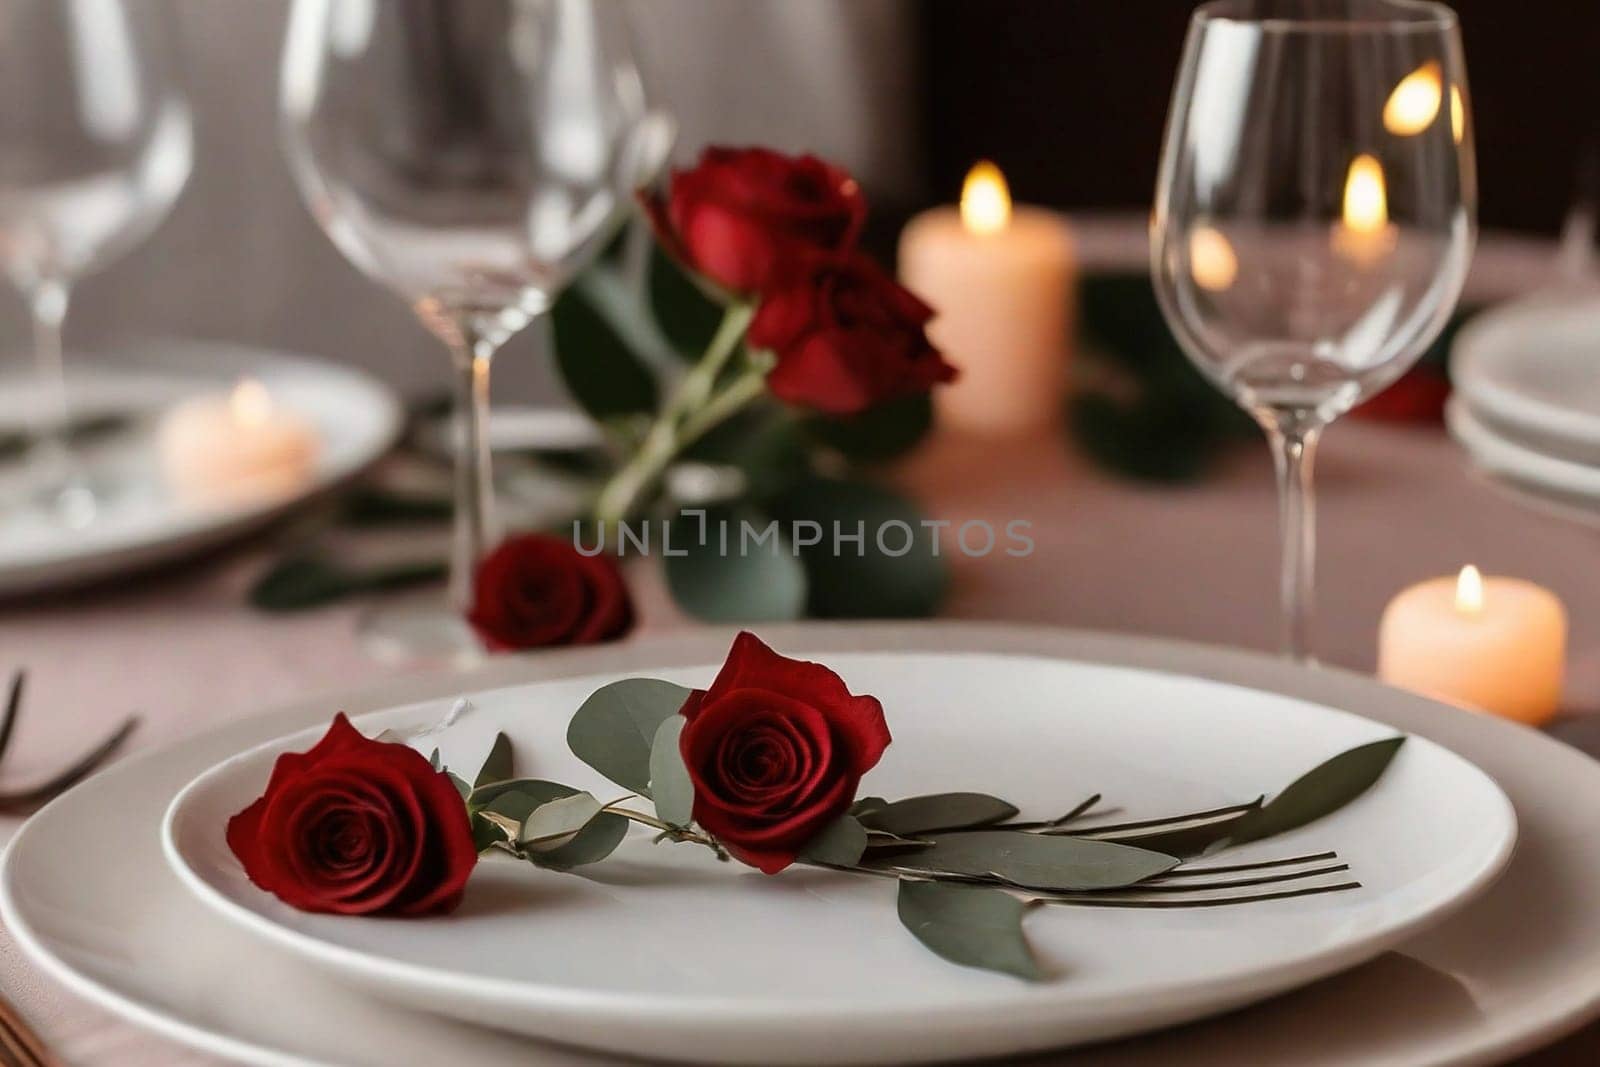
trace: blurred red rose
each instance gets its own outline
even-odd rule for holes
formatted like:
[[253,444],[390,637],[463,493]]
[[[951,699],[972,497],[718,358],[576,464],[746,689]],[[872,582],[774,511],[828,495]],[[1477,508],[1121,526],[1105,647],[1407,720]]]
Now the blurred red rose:
[[866,204],[858,183],[845,171],[811,155],[791,157],[763,148],[708,147],[693,169],[673,172],[664,204],[658,196],[644,201],[661,241],[686,265],[724,289],[740,294],[761,293],[805,270],[815,255],[852,249],[865,220]]
[[467,619],[492,651],[594,643],[618,638],[631,629],[634,611],[623,580],[613,560],[604,555],[586,556],[563,538],[541,534],[525,534],[507,539],[479,564],[474,583],[474,603]]
[[801,850],[851,806],[862,775],[876,764],[891,739],[878,699],[852,695],[837,674],[820,664],[785,658],[746,631],[736,638],[725,664],[708,690],[693,693],[681,711],[688,721],[681,735],[681,751],[695,790],[693,818],[736,858],[771,875],[792,864]]
[[1445,407],[1451,392],[1451,383],[1442,371],[1432,366],[1423,365],[1415,367],[1386,389],[1355,408],[1352,413],[1354,417],[1379,421],[1443,424]]
[[835,415],[854,414],[892,397],[929,390],[935,384],[952,380],[957,373],[930,343],[924,330],[934,311],[862,255],[822,260],[806,276],[765,296],[746,334],[749,345],[774,351],[778,361],[766,380],[771,393],[785,401]]
[[286,753],[277,759],[264,795],[228,821],[225,839],[253,883],[303,911],[411,916],[443,913],[455,909],[478,856],[464,803],[449,778],[408,746],[368,740],[340,713],[322,739],[306,753]]

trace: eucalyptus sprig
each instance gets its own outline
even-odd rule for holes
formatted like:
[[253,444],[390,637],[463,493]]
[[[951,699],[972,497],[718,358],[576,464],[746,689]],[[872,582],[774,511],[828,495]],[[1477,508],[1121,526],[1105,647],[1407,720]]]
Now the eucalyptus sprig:
[[[880,797],[859,798],[800,853],[798,863],[897,881],[899,919],[926,947],[949,961],[1037,980],[1047,976],[1027,942],[1021,923],[1029,910],[1042,905],[1157,909],[1240,905],[1361,888],[1333,850],[1233,864],[1194,863],[1230,848],[1298,829],[1347,805],[1378,781],[1405,740],[1401,735],[1355,747],[1320,764],[1271,797],[1199,811],[1106,824],[1098,792],[1049,819],[1023,819],[1017,806],[989,794],[956,791],[890,801]],[[611,802],[558,782],[515,776],[510,740],[500,733],[472,783],[450,774],[467,807],[479,851],[499,851],[542,868],[565,871],[603,860],[621,844],[631,821],[656,831],[655,841],[701,846],[727,861],[728,850],[694,820],[694,784],[680,752],[681,714],[690,690],[658,679],[626,679],[598,689],[576,712],[566,733],[570,751],[626,793]]]

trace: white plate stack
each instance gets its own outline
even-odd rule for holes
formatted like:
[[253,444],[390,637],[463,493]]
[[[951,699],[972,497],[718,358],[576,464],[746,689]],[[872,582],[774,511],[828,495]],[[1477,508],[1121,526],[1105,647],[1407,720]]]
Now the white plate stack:
[[1484,473],[1528,502],[1582,521],[1600,524],[1600,296],[1541,296],[1510,303],[1480,316],[1461,332],[1453,353],[1452,374],[1455,390],[1447,412],[1450,431]]

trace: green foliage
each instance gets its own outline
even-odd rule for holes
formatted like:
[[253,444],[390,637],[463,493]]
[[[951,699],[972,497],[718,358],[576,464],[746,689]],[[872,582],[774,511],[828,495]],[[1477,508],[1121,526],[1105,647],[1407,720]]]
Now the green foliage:
[[558,299],[550,314],[555,343],[557,368],[570,395],[592,417],[602,422],[622,416],[654,414],[659,400],[656,381],[613,323],[600,312],[584,287],[573,285]]
[[569,723],[567,739],[570,750],[592,768],[620,786],[642,796],[651,797],[651,755],[658,729],[665,720],[678,714],[691,691],[661,680],[632,678],[601,687],[582,704]]
[[899,882],[897,910],[900,921],[924,946],[951,963],[1009,974],[1032,982],[1046,977],[1034,957],[1022,930],[1025,904],[1003,890],[987,887],[904,879]]
[[[703,538],[701,516],[682,512],[669,522],[671,553],[662,557],[670,592],[679,606],[690,615],[706,621],[779,621],[800,618],[806,606],[807,574],[784,535],[774,527],[768,537],[769,518],[749,506],[723,504],[705,508]],[[728,543],[725,550],[721,537],[725,530]],[[756,544],[757,537],[768,538]]]
[[[792,523],[810,521],[822,530],[820,543],[800,546],[808,587],[806,614],[821,618],[918,618],[935,614],[948,587],[948,569],[936,546],[932,532],[922,526],[923,516],[908,499],[877,485],[861,481],[813,478],[798,483],[769,503],[769,511],[789,528]],[[863,536],[859,544],[852,540],[835,544],[835,529],[846,537]]]

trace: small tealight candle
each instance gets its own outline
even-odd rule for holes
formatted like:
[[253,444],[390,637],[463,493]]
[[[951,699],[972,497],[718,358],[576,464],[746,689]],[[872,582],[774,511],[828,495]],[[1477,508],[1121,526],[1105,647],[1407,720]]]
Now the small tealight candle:
[[960,374],[954,382],[934,390],[933,399],[940,424],[975,436],[1008,437],[1047,427],[1061,419],[1068,376],[1076,271],[1071,235],[1063,218],[1048,210],[1012,205],[1002,173],[987,161],[971,168],[958,207],[935,208],[914,218],[902,234],[899,252],[900,276],[905,285],[935,309],[928,336]]
[[1560,707],[1568,620],[1562,603],[1552,592],[1527,581],[1503,577],[1483,577],[1476,567],[1467,566],[1455,578],[1445,577],[1424,582],[1404,590],[1389,603],[1380,625],[1378,674],[1383,681],[1427,696],[1534,725],[1549,721]]
[[265,385],[250,379],[239,382],[230,394],[201,396],[176,405],[163,419],[158,434],[158,447],[167,479],[181,497],[201,503],[223,503],[290,492],[308,479],[320,444],[313,426],[275,404]]

